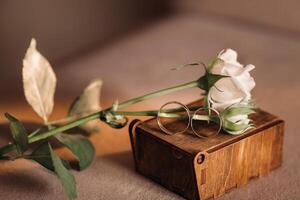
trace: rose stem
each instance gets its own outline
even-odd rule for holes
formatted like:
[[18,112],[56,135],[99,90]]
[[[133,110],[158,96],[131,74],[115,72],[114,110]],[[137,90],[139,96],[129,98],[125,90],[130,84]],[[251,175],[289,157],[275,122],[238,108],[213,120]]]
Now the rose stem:
[[[56,134],[60,133],[78,126],[92,120],[98,119],[104,111],[108,111],[112,109],[112,107],[110,107],[106,109],[89,115],[78,119],[68,123],[67,124],[60,127],[54,128],[47,131],[38,135],[32,136],[34,137],[29,138],[29,143],[33,143],[40,140],[45,139]],[[128,100],[119,104],[118,107],[120,109],[140,102],[148,99],[157,97],[161,96],[175,92],[186,89],[196,87],[198,86],[198,80],[197,80],[179,85],[164,89],[154,92],[138,97]],[[0,149],[1,154],[4,155],[15,149],[15,145],[13,144],[8,144]]]

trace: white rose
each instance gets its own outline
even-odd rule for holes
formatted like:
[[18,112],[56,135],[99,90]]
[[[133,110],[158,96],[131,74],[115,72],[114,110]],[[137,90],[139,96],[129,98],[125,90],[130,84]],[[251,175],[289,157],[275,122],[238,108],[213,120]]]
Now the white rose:
[[[244,66],[237,61],[237,52],[231,49],[226,49],[219,53],[218,57],[221,61],[214,65],[212,69],[211,68],[211,73],[229,76],[228,78],[223,78],[216,82],[216,84],[210,90],[208,96],[209,101],[212,107],[222,113],[225,109],[232,105],[237,104],[243,104],[247,105],[251,99],[251,91],[255,86],[255,82],[252,76],[248,73],[256,67],[252,64]],[[234,123],[241,124],[249,124],[250,120],[248,119],[248,115],[236,115],[226,119]],[[242,131],[232,131],[234,132],[226,131],[234,134],[238,134]]]

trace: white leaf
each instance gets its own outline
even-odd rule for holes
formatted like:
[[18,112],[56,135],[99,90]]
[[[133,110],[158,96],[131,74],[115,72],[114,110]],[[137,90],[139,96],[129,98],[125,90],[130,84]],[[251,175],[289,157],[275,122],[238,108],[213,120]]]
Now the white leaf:
[[54,72],[52,68],[46,58],[37,51],[36,46],[36,40],[32,39],[29,47],[23,60],[23,83],[24,91],[27,102],[31,105],[34,110],[44,121],[44,123],[48,123],[48,117],[52,112],[54,104],[54,96],[56,85],[56,77]]
[[[90,83],[84,90],[80,96],[76,98],[71,107],[69,111],[69,116],[74,116],[77,118],[88,115],[89,114],[100,111],[101,110],[100,101],[100,95],[103,82],[99,79],[97,79],[90,82]],[[100,127],[98,121],[94,120],[86,123],[79,127],[89,132],[99,131]]]

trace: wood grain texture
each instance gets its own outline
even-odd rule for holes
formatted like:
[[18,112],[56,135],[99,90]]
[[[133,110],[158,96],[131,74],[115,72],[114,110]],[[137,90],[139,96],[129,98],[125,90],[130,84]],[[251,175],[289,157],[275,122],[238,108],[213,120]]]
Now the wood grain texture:
[[[198,190],[199,188],[200,199],[216,198],[233,189],[247,184],[250,179],[263,176],[281,165],[282,159],[283,131],[283,123],[279,122],[278,124],[261,131],[251,136],[212,152],[206,154],[205,161],[201,164],[197,164],[197,157],[203,153],[201,152],[196,156],[194,162],[197,184]],[[202,177],[206,177],[203,183]]]
[[[135,163],[137,171],[182,196],[188,199],[205,199],[216,198],[235,188],[245,185],[250,179],[263,176],[281,165],[282,161],[282,153],[284,126],[284,122],[277,117],[261,110],[251,116],[256,128],[250,130],[241,135],[229,135],[222,132],[217,137],[206,139],[200,139],[194,136],[188,131],[184,133],[170,136],[163,133],[159,128],[155,119],[151,119],[136,125],[131,137],[131,141],[134,148]],[[200,101],[195,104],[202,104]]]

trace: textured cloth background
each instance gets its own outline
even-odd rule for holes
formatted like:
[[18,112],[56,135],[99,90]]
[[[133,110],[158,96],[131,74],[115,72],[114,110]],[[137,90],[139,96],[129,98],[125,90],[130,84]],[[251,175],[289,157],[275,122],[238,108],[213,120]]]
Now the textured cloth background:
[[[246,186],[232,191],[219,199],[238,199],[273,200],[278,199],[295,200],[300,198],[300,150],[299,146],[300,138],[299,132],[300,90],[299,66],[300,44],[300,37],[272,31],[214,18],[185,14],[166,18],[116,41],[106,47],[93,52],[73,61],[57,71],[58,81],[58,91],[55,110],[53,117],[62,117],[66,112],[70,97],[78,93],[91,78],[100,77],[104,79],[104,90],[102,96],[104,106],[108,106],[116,99],[123,100],[155,90],[199,78],[203,72],[201,67],[188,68],[178,71],[170,71],[171,66],[197,60],[206,61],[224,48],[230,47],[238,51],[240,55],[239,59],[241,63],[256,65],[254,75],[257,85],[254,92],[254,97],[259,107],[279,116],[286,121],[286,128],[284,146],[284,157],[282,167],[262,178],[253,180]],[[182,199],[155,183],[135,173],[132,158],[127,130],[112,130],[104,125],[102,132],[91,137],[97,149],[97,156],[91,167],[80,173],[75,172],[78,188],[78,199],[90,200],[107,199],[115,200],[120,199]],[[57,200],[66,199],[60,184],[54,176],[37,165],[25,160],[20,160],[13,162],[0,162],[0,199]],[[136,109],[156,108],[169,99],[180,101],[187,103],[200,97],[201,91],[196,88],[188,91],[149,101],[131,108]],[[15,102],[0,103],[0,113],[10,112],[23,119],[38,120],[22,98]],[[68,156],[62,149],[58,151],[62,154]]]

